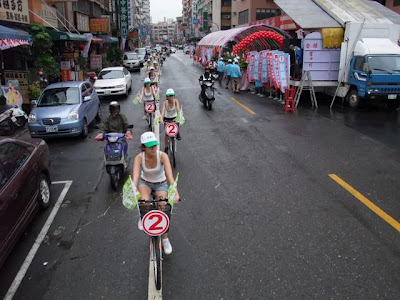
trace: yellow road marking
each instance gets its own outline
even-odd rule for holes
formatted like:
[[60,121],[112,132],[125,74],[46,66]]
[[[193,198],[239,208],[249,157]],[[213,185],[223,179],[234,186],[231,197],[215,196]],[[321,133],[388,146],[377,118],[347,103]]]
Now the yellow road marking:
[[252,110],[246,106],[236,99],[237,98],[232,97],[231,99],[237,104],[249,112],[250,114],[255,115],[256,113]]
[[338,176],[335,174],[329,174],[330,177],[355,197],[359,200],[370,209],[394,228],[399,232],[400,232],[400,223],[377,206],[347,183]]

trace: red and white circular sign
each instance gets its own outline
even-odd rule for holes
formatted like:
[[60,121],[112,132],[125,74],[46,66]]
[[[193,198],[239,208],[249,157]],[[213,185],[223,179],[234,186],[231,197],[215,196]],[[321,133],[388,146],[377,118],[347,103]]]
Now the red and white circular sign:
[[151,113],[149,112],[153,112],[155,110],[155,106],[153,102],[145,102],[145,111]]
[[151,236],[158,236],[163,234],[168,230],[169,226],[169,218],[164,212],[157,210],[153,210],[146,213],[146,215],[142,218],[142,222],[143,228],[145,233]]
[[166,123],[165,127],[165,131],[167,135],[171,137],[175,137],[178,133],[179,132],[179,128],[177,124],[175,123]]

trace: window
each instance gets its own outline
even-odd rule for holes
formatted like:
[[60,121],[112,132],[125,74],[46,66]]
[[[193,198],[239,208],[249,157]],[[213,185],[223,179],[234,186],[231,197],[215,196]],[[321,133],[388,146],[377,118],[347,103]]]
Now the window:
[[231,18],[231,14],[229,13],[221,13],[221,19],[230,20]]
[[256,20],[259,20],[269,18],[280,14],[281,13],[279,9],[273,9],[259,8],[257,9],[256,10]]
[[400,6],[400,0],[394,0],[393,5],[394,6]]
[[248,9],[246,10],[245,10],[241,12],[239,12],[239,25],[240,25],[248,23],[248,19],[249,11]]
[[355,70],[362,71],[363,69],[364,58],[363,56],[359,56],[355,58],[355,62],[354,67]]
[[7,182],[17,171],[26,162],[30,155],[30,151],[26,147],[10,142],[5,143],[0,145],[0,188],[2,188]]
[[231,2],[233,1],[229,0],[222,0],[222,6],[231,6]]

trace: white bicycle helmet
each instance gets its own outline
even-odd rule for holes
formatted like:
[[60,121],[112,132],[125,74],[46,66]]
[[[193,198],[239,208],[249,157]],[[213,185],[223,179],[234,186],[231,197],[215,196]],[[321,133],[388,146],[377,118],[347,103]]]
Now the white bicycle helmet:
[[151,79],[149,78],[145,78],[144,82],[145,84],[150,83],[151,83]]
[[166,91],[166,95],[167,97],[170,96],[175,96],[175,93],[173,89],[171,88],[170,88]]

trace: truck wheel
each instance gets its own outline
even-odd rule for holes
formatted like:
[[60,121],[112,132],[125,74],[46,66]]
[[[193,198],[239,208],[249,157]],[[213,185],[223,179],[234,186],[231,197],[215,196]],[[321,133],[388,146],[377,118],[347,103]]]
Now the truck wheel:
[[391,110],[397,110],[395,109],[399,108],[400,104],[400,100],[388,100],[387,105],[388,109]]
[[352,89],[347,96],[347,100],[350,107],[354,109],[358,108],[360,105],[360,99],[358,93],[359,92],[355,89]]

